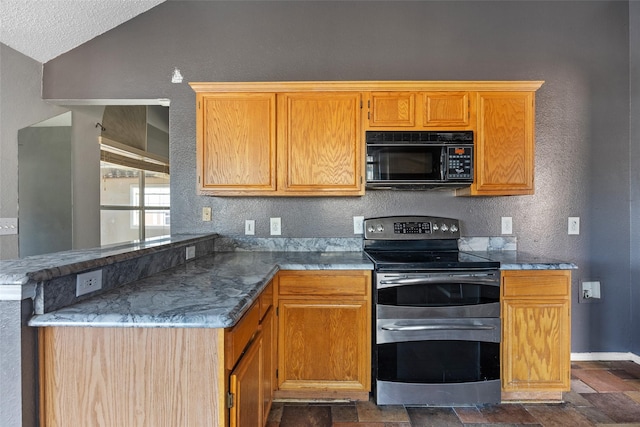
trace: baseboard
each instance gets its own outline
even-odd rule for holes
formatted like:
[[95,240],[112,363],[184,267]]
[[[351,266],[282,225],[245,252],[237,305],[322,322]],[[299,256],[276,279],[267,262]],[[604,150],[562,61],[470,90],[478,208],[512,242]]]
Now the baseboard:
[[626,353],[616,352],[590,352],[586,353],[571,353],[571,361],[632,361],[640,365],[640,356],[630,352]]

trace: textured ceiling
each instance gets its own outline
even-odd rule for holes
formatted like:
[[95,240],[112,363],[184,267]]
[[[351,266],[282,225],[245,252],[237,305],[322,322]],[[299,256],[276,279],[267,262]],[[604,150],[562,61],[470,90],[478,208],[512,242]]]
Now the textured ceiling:
[[167,0],[0,0],[0,42],[42,63],[46,62],[72,49],[152,8]]

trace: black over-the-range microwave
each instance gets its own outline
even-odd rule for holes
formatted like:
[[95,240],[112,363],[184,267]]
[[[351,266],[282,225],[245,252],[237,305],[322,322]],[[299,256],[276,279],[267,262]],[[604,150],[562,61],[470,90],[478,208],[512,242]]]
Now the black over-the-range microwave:
[[366,131],[366,187],[373,189],[420,189],[459,188],[468,186],[473,182],[474,148],[474,138],[473,131]]

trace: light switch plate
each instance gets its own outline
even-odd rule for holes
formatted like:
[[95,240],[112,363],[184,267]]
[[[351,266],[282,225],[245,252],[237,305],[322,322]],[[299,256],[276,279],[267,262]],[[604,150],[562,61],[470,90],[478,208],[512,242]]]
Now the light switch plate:
[[255,220],[245,220],[245,235],[255,235]]

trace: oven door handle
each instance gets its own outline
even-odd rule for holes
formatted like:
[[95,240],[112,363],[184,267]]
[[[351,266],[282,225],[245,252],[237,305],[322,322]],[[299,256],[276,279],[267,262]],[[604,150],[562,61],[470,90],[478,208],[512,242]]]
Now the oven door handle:
[[485,283],[494,284],[498,283],[495,275],[484,275],[470,274],[462,275],[450,274],[450,275],[431,277],[404,277],[380,280],[379,285],[402,285],[419,284],[436,283],[434,282],[443,283],[474,283],[481,284]]
[[390,324],[386,325],[382,325],[380,329],[390,331],[415,331],[448,330],[493,330],[497,328],[493,325],[458,324],[427,324],[405,325]]

